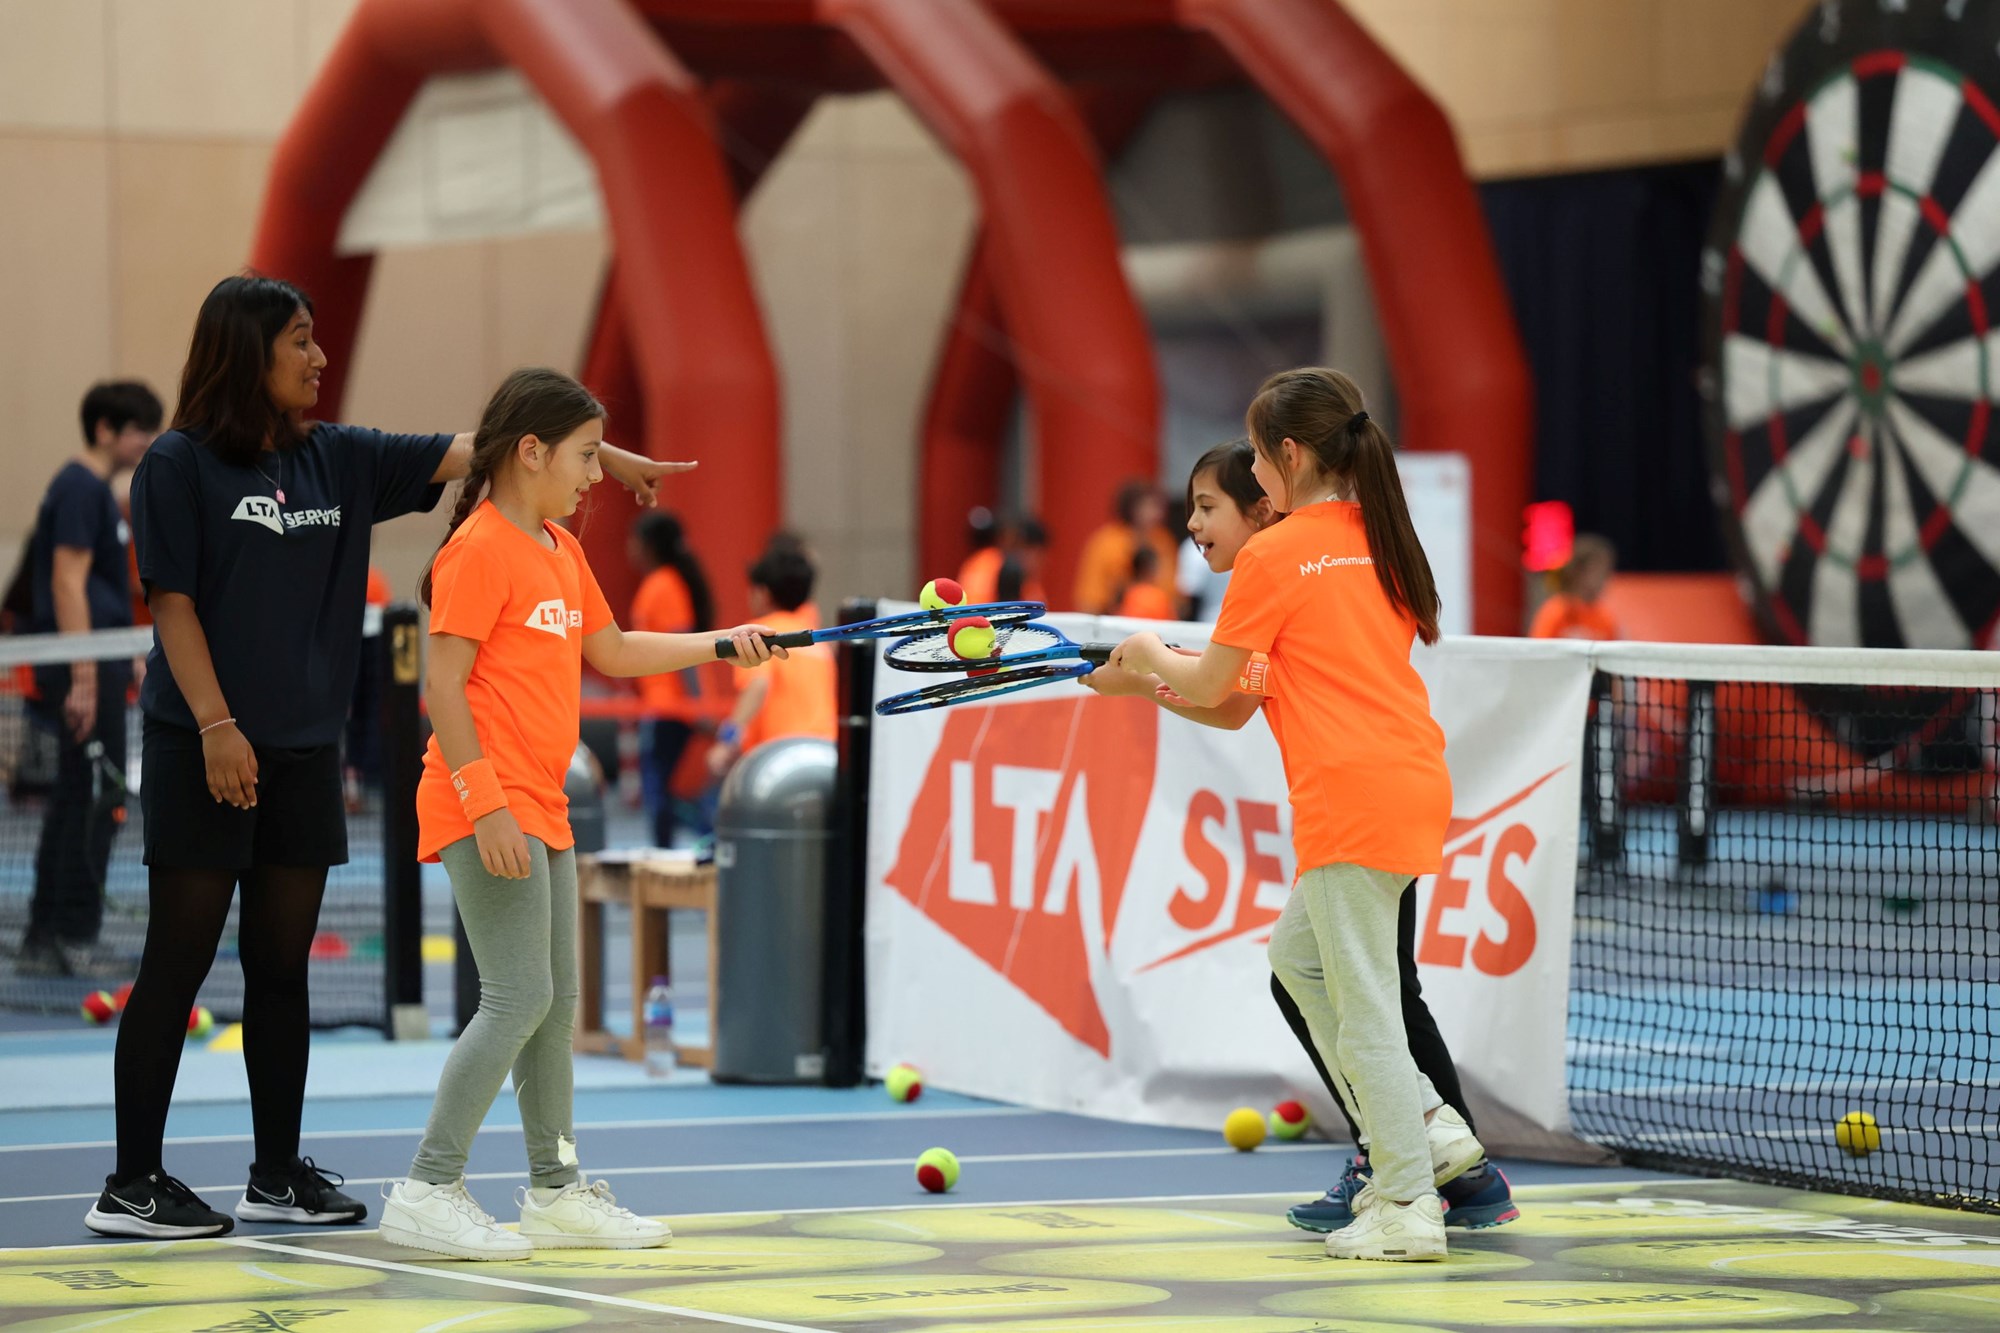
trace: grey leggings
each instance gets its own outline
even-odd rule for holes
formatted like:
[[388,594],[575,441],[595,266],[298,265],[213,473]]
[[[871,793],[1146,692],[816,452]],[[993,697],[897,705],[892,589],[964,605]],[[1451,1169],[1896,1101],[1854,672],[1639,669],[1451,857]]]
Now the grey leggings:
[[538,838],[527,838],[532,874],[521,880],[495,878],[483,867],[474,837],[466,837],[440,852],[480,974],[480,1006],[447,1058],[425,1133],[410,1171],[411,1179],[445,1185],[462,1177],[472,1142],[511,1067],[527,1148],[531,1182],[538,1187],[563,1187],[579,1178],[576,1165],[562,1162],[561,1139],[573,1139],[572,1037],[579,990],[576,935],[578,894],[574,849],[551,852]]

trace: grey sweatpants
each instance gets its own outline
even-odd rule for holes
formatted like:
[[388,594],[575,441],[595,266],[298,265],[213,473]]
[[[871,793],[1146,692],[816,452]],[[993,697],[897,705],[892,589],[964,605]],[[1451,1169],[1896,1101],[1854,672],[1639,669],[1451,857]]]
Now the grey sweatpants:
[[1410,1055],[1402,1015],[1397,949],[1398,914],[1402,892],[1410,891],[1411,878],[1345,863],[1307,869],[1298,881],[1272,933],[1268,949],[1269,964],[1297,1006],[1352,1118],[1361,1127],[1378,1191],[1387,1198],[1402,1203],[1432,1192],[1434,1183],[1423,1115],[1440,1100]]
[[462,1176],[472,1142],[511,1067],[525,1137],[532,1185],[557,1188],[577,1180],[577,1166],[563,1164],[559,1140],[573,1137],[572,1037],[579,991],[577,950],[578,890],[574,849],[551,852],[541,840],[527,837],[532,873],[520,880],[495,878],[483,867],[474,837],[465,837],[440,852],[480,975],[479,1007],[448,1055],[426,1130],[409,1174],[415,1181],[447,1185]]

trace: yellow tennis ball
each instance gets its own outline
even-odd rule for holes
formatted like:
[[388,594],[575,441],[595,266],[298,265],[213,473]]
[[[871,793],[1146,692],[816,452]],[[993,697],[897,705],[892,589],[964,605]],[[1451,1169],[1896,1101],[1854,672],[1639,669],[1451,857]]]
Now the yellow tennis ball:
[[966,604],[966,593],[958,582],[949,578],[937,578],[926,583],[919,596],[919,603],[926,610],[937,611]]
[[1265,1116],[1251,1107],[1239,1107],[1227,1115],[1223,1129],[1223,1136],[1228,1144],[1240,1151],[1247,1152],[1254,1150],[1264,1141],[1267,1131]]
[[890,1070],[885,1079],[886,1089],[893,1100],[900,1103],[913,1102],[921,1096],[923,1089],[922,1073],[915,1067],[907,1063],[899,1063]]
[[960,1173],[959,1163],[954,1154],[945,1148],[935,1147],[922,1152],[916,1162],[916,1178],[923,1188],[932,1193],[947,1192],[956,1186]]
[[202,1038],[208,1036],[215,1026],[212,1012],[204,1006],[197,1005],[190,1013],[188,1028],[188,1036],[196,1038]]
[[985,617],[973,616],[954,619],[947,632],[948,644],[956,657],[966,660],[983,660],[992,656],[996,645],[996,630]]
[[1850,1111],[1844,1115],[1836,1125],[1835,1136],[1838,1146],[1852,1156],[1861,1157],[1879,1149],[1881,1145],[1880,1130],[1873,1115],[1864,1111]]

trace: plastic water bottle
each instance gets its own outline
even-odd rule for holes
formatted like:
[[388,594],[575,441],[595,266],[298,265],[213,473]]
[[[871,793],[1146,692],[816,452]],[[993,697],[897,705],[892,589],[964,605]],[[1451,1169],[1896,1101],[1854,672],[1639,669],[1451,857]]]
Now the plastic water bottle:
[[643,1005],[645,1055],[645,1068],[650,1077],[664,1077],[672,1072],[676,1063],[673,1028],[674,1015],[666,977],[656,975],[652,980]]

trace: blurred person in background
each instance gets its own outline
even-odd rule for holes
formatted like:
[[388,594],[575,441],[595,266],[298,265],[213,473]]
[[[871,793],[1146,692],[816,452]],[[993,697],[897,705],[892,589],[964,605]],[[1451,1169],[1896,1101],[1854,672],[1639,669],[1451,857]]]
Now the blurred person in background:
[[[58,737],[56,778],[45,811],[36,858],[34,889],[16,971],[23,975],[96,975],[100,966],[94,955],[102,921],[104,884],[117,818],[92,818],[94,768],[99,761],[122,779],[127,760],[126,701],[137,668],[130,659],[84,660],[35,668],[36,719]],[[87,392],[81,406],[82,447],[53,477],[38,510],[30,546],[28,633],[84,633],[133,625],[130,562],[131,531],[110,484],[136,467],[162,426],[163,405],[150,388],[136,380],[99,383]]]
[[[1017,600],[1047,601],[1041,578],[1041,567],[1047,540],[1046,530],[1037,518],[1026,516],[999,524],[990,543],[973,553],[959,570],[958,580],[970,605]],[[975,516],[987,512],[981,509],[974,511]]]
[[1535,613],[1528,636],[1536,638],[1568,638],[1603,641],[1616,640],[1621,634],[1616,620],[1600,600],[1616,567],[1616,551],[1611,541],[1599,535],[1586,533],[1577,535],[1569,559],[1556,574],[1557,590]]
[[[634,631],[686,633],[715,627],[714,599],[704,571],[687,543],[679,516],[660,510],[642,517],[631,529],[627,555],[643,576],[632,603],[630,620]],[[642,788],[654,846],[672,847],[679,820],[674,788],[675,776],[694,731],[687,704],[702,692],[697,671],[690,670],[643,677],[638,681],[641,700],[655,713],[640,724]]]
[[1090,536],[1082,552],[1074,588],[1075,609],[1092,614],[1110,614],[1117,606],[1120,590],[1129,580],[1134,551],[1143,544],[1152,547],[1158,558],[1153,577],[1167,597],[1173,596],[1176,542],[1165,526],[1166,502],[1157,487],[1149,481],[1134,479],[1121,486],[1114,508],[1115,517]]
[[[792,650],[789,657],[768,670],[737,670],[738,699],[729,719],[720,727],[707,759],[711,773],[720,779],[741,755],[766,742],[799,735],[835,740],[837,719],[837,673],[833,648],[825,643]],[[751,617],[782,633],[819,629],[819,618],[811,600],[817,572],[809,548],[793,534],[776,534],[749,571]]]
[[1175,619],[1175,606],[1171,595],[1161,588],[1159,581],[1160,555],[1151,545],[1140,545],[1133,552],[1129,577],[1121,592],[1114,614],[1127,618],[1169,620]]

